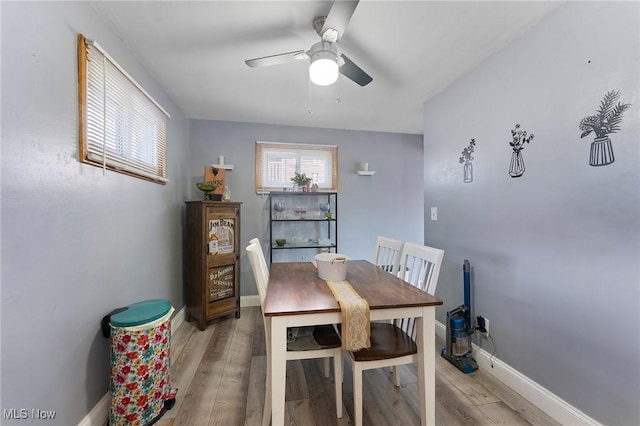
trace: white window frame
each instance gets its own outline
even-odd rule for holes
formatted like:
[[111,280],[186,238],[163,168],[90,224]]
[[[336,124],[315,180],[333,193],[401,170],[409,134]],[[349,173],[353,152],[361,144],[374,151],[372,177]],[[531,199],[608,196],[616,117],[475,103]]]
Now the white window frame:
[[318,173],[318,190],[328,192],[338,192],[338,147],[334,145],[308,144],[274,142],[256,141],[255,159],[256,163],[256,177],[255,181],[256,193],[260,194],[287,189],[293,186],[291,179],[295,172],[304,173],[312,179],[314,173]]
[[170,116],[116,61],[94,41],[89,40],[79,33],[78,40],[79,151],[79,161],[95,166],[162,184],[168,183],[166,166],[167,158],[167,120]]

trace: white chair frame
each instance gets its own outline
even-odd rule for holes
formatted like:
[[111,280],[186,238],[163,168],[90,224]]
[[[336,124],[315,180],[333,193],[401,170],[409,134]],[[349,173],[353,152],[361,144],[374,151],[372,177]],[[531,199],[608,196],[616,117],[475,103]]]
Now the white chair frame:
[[[434,296],[444,254],[443,250],[406,242],[403,247],[400,259],[399,276],[409,283]],[[363,421],[362,417],[363,401],[363,387],[362,383],[363,371],[378,368],[392,367],[395,386],[400,386],[400,383],[397,366],[418,362],[417,353],[403,356],[378,360],[356,361],[352,352],[348,352],[352,362],[354,403],[354,414],[356,426],[361,426]],[[415,318],[393,320],[395,324],[399,327],[415,341],[416,337]]]
[[[268,426],[271,419],[271,408],[272,404],[271,395],[271,370],[270,349],[271,335],[270,318],[264,315],[264,306],[268,283],[268,269],[259,242],[249,243],[246,249],[258,290],[261,303],[261,307],[265,332],[267,365],[265,397],[262,424]],[[324,373],[325,377],[329,378],[329,358],[333,358],[334,362],[334,376],[336,403],[336,412],[337,418],[342,418],[342,388],[343,366],[342,350],[340,346],[336,348],[311,350],[297,351],[286,351],[286,360],[295,360],[324,358]]]
[[388,238],[389,237],[378,236],[376,240],[376,248],[374,258],[374,264],[395,275],[397,275],[400,267],[400,256],[404,245],[404,241]]

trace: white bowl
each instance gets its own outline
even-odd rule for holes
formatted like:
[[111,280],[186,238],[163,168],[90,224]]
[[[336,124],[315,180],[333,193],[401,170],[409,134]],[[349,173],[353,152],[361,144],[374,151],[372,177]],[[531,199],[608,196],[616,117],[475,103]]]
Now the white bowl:
[[320,253],[315,256],[317,264],[318,274],[321,279],[328,281],[342,281],[346,279],[348,257],[346,255],[334,253]]

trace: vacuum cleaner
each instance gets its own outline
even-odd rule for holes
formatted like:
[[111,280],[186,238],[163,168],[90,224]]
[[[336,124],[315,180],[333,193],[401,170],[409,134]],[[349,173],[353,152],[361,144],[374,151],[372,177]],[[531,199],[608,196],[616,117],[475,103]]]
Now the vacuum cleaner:
[[471,343],[471,336],[475,330],[472,322],[470,296],[470,262],[465,258],[463,266],[464,292],[464,304],[448,312],[446,316],[446,347],[442,349],[441,356],[444,358],[465,374],[472,373],[478,369],[478,365],[471,355],[472,350]]

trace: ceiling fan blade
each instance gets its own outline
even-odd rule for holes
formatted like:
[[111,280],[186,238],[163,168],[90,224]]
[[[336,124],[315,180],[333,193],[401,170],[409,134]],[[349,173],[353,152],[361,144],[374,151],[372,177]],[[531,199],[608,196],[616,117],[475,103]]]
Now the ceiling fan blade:
[[244,62],[250,67],[259,67],[275,65],[287,63],[292,62],[296,60],[303,59],[308,59],[308,56],[304,50],[297,51],[280,54],[247,60]]
[[374,79],[370,76],[347,57],[343,53],[340,57],[344,60],[344,64],[339,69],[340,73],[346,77],[350,79],[361,86],[364,86],[370,83]]
[[320,32],[321,37],[326,41],[333,42],[339,41],[343,35],[350,20],[359,2],[360,1],[345,1],[335,0],[326,18],[323,26]]

